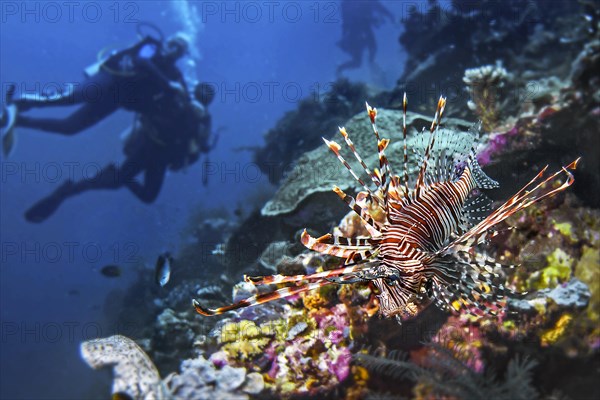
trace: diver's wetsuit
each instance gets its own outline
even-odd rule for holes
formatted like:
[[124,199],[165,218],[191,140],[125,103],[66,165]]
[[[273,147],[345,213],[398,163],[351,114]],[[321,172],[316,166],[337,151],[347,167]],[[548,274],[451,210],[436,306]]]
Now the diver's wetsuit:
[[[68,198],[90,190],[108,189],[113,190],[126,187],[140,200],[145,203],[153,203],[157,197],[164,181],[166,171],[172,159],[182,158],[182,155],[175,153],[182,148],[169,143],[165,144],[160,144],[142,135],[130,149],[125,161],[119,166],[112,163],[105,167],[94,176],[90,178],[86,178],[76,182],[69,180],[64,183],[50,195],[39,201],[25,213],[26,219],[31,222],[42,222],[55,212],[63,201]],[[144,174],[143,183],[139,183],[135,177],[142,173]]]
[[[19,112],[15,126],[27,127],[65,135],[73,135],[95,124],[120,108],[140,113],[150,114],[160,112],[163,98],[173,91],[172,81],[179,83],[185,93],[185,86],[182,74],[175,65],[173,61],[160,56],[161,43],[150,37],[147,37],[130,48],[117,53],[101,64],[97,72],[87,78],[80,84],[73,85],[64,92],[53,96],[35,95],[26,95],[14,100]],[[27,117],[21,113],[32,108],[73,105],[82,104],[80,108],[64,119]]]
[[[197,161],[201,153],[208,153],[214,145],[208,143],[211,131],[210,116],[202,106],[190,99],[183,104],[171,97],[172,101],[169,108],[163,109],[162,114],[150,115],[139,115],[125,144],[126,159],[120,166],[109,164],[93,177],[74,182],[69,180],[48,196],[38,202],[26,212],[25,217],[29,222],[41,222],[53,214],[63,201],[88,190],[128,188],[137,198],[146,203],[151,203],[157,198],[163,183],[167,169],[178,170]],[[135,177],[144,172],[143,184],[139,184]],[[194,149],[189,145],[195,143]]]

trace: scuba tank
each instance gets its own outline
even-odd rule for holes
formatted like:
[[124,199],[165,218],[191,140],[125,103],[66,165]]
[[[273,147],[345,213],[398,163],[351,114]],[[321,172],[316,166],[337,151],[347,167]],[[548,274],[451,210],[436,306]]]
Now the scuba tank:
[[[111,49],[112,45],[107,46],[99,51],[97,57],[97,61],[84,69],[84,75],[89,78],[93,77],[102,70],[114,75],[124,77],[132,76],[136,74],[135,61],[136,57],[150,59],[160,52],[163,46],[164,36],[161,30],[151,23],[143,22],[138,24],[136,30],[140,40],[132,46],[122,50]],[[145,31],[141,28],[146,28],[155,33],[153,34]]]

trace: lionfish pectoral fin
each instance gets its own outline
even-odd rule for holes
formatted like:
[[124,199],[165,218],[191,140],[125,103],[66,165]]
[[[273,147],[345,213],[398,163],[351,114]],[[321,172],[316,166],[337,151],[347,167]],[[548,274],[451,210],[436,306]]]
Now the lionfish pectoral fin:
[[331,284],[332,283],[324,279],[322,279],[317,281],[294,287],[287,287],[275,290],[275,291],[263,294],[259,294],[252,296],[233,304],[213,309],[202,307],[197,300],[193,300],[192,303],[197,313],[206,316],[210,316],[219,315],[229,311],[252,306],[290,297],[304,292],[312,290]]
[[346,265],[340,268],[307,275],[277,275],[253,277],[245,276],[244,280],[249,283],[256,285],[263,285],[284,283],[328,279],[344,275],[351,274],[361,271],[369,267],[370,264],[360,263],[362,264],[355,263],[355,265]]
[[366,279],[358,277],[358,276],[349,275],[347,276],[341,276],[329,278],[324,278],[328,281],[335,284],[353,284],[367,281]]
[[328,234],[317,238],[312,237],[305,229],[301,235],[301,241],[304,246],[320,253],[334,256],[342,258],[350,258],[355,254],[357,250],[362,250],[364,246],[348,246],[326,243],[332,239],[332,235]]
[[[479,242],[478,238],[482,237],[489,230],[512,215],[546,198],[551,197],[566,189],[574,183],[574,177],[570,170],[574,170],[579,162],[580,158],[574,161],[542,180],[544,174],[548,167],[543,168],[534,178],[503,204],[475,226],[436,252],[440,254],[450,251],[455,251],[472,245]],[[545,187],[543,186],[564,173],[567,179],[557,187]]]
[[499,183],[488,176],[482,169],[477,160],[476,156],[473,156],[471,160],[471,165],[472,175],[477,187],[484,189],[493,189],[499,187]]
[[192,299],[192,304],[196,311],[198,313],[205,316],[211,316],[216,315],[217,310],[211,309],[206,308],[201,306],[199,302],[195,299]]

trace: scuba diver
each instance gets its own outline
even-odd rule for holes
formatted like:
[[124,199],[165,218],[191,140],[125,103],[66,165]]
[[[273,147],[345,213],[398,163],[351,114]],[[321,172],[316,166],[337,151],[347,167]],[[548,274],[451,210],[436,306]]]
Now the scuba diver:
[[342,27],[342,36],[341,40],[337,42],[337,46],[343,51],[351,56],[350,60],[339,65],[335,71],[339,78],[344,70],[359,68],[362,64],[362,55],[366,49],[371,67],[380,70],[375,61],[377,46],[374,33],[372,28],[380,26],[382,22],[380,16],[387,18],[394,23],[394,15],[377,0],[364,1],[348,0],[342,0],[341,5]]
[[[90,190],[127,188],[140,200],[145,203],[151,203],[157,198],[163,183],[167,170],[178,171],[196,162],[202,153],[209,153],[216,146],[217,136],[211,136],[211,120],[207,108],[214,97],[214,92],[209,84],[199,83],[194,92],[195,98],[185,103],[177,103],[160,114],[138,114],[125,139],[124,152],[127,159],[119,166],[112,163],[105,167],[94,176],[77,181],[67,180],[51,194],[39,201],[24,214],[29,222],[42,222],[54,213],[65,199]],[[135,177],[144,173],[143,183],[139,182]]]
[[[37,94],[26,94],[14,99],[15,87],[9,87],[6,96],[7,108],[3,124],[7,126],[3,135],[5,154],[10,152],[14,144],[13,127],[26,127],[64,135],[74,135],[94,125],[120,108],[139,113],[157,113],[161,111],[163,101],[171,101],[163,98],[168,95],[187,95],[187,90],[183,76],[175,63],[187,53],[187,41],[181,36],[170,37],[163,45],[162,35],[157,38],[147,34],[137,43],[129,48],[114,53],[86,69],[86,78],[81,84],[71,85],[67,90],[53,95]],[[37,118],[21,114],[33,108],[41,108],[81,104],[80,108],[65,118]],[[94,95],[90,96],[87,91],[93,89]]]
[[[177,171],[197,161],[202,153],[209,153],[216,144],[216,136],[211,137],[211,122],[207,107],[214,97],[214,91],[210,85],[198,84],[194,93],[195,99],[191,98],[176,62],[187,52],[187,41],[179,36],[169,39],[162,45],[162,34],[159,39],[149,36],[144,37],[132,47],[115,53],[87,69],[87,82],[53,97],[24,96],[14,99],[14,88],[10,88],[7,93],[8,110],[3,113],[3,145],[5,153],[9,153],[14,145],[14,126],[24,126],[64,135],[71,135],[91,126],[120,108],[136,112],[135,122],[129,131],[124,148],[126,161],[119,167],[111,163],[93,177],[76,182],[68,180],[51,194],[38,202],[26,212],[25,217],[29,222],[42,222],[52,214],[65,199],[88,190],[127,187],[137,198],[146,203],[152,203],[159,194],[167,169]],[[63,119],[36,118],[20,115],[23,111],[36,107],[70,105],[83,102],[78,110]],[[101,88],[100,96],[91,101],[84,96],[86,84]],[[134,178],[143,172],[143,185]]]

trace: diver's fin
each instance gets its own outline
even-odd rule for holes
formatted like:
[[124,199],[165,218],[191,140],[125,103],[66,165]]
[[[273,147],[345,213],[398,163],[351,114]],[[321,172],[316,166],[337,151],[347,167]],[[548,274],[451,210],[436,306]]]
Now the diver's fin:
[[35,223],[41,223],[50,217],[57,210],[64,200],[75,193],[75,184],[72,180],[67,180],[50,195],[40,200],[27,210],[25,214],[25,218],[28,222]]
[[6,117],[5,125],[1,128],[2,144],[4,157],[8,157],[12,152],[16,144],[16,139],[14,131],[17,118],[17,106],[14,104],[10,104],[4,109],[2,117],[3,121]]

